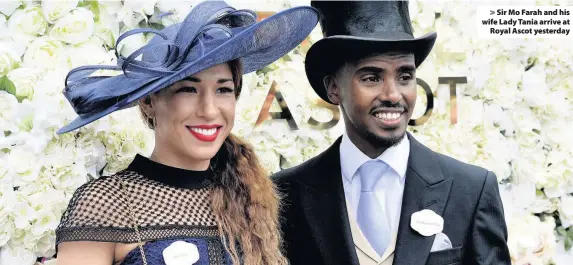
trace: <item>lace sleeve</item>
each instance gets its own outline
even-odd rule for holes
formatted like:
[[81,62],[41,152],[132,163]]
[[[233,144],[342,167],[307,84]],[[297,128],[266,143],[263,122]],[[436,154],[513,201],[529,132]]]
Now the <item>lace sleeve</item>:
[[69,203],[68,207],[63,214],[59,225],[56,231],[56,246],[63,242],[70,241],[88,241],[111,242],[127,242],[131,241],[133,230],[130,224],[130,218],[126,206],[125,199],[122,195],[121,190],[121,181],[115,176],[109,177],[101,177],[85,184],[76,190]]

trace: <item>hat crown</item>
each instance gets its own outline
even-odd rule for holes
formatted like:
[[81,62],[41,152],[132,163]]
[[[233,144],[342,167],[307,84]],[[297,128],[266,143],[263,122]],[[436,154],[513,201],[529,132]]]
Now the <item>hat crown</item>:
[[321,15],[320,22],[324,37],[339,35],[345,35],[359,37],[385,39],[414,39],[413,31],[409,14],[408,1],[311,1],[311,5],[317,9]]

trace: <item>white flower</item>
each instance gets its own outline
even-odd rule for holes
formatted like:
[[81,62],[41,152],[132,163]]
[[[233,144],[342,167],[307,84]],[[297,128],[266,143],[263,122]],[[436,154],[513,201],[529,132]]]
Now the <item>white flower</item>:
[[41,37],[34,40],[28,47],[24,56],[24,67],[55,68],[53,67],[64,66],[66,62],[66,57],[64,53],[64,48],[63,43],[57,40],[53,39],[49,37]]
[[[171,14],[161,18],[161,24],[167,26],[171,25],[175,23],[181,22],[190,11],[199,1],[195,0],[172,1],[170,0],[157,0],[157,4],[156,7],[162,12],[171,12]],[[232,3],[231,6],[236,7],[232,5]]]
[[[66,68],[54,68],[50,69],[37,81],[36,86],[34,99],[32,101],[36,104],[40,105],[43,103],[48,104],[53,102],[47,102],[48,98],[43,97],[46,96],[53,96],[57,97],[61,99],[63,98],[62,92],[65,86],[65,82],[64,82],[68,72]],[[54,98],[49,99],[56,102],[58,100]],[[43,102],[38,100],[47,100]]]
[[33,97],[35,87],[37,82],[41,76],[43,72],[41,70],[33,68],[27,68],[21,67],[23,68],[18,68],[11,71],[7,74],[8,79],[14,83],[16,90],[15,96],[20,100],[25,98],[30,99]]
[[32,5],[23,9],[19,9],[14,12],[10,17],[8,21],[8,27],[11,32],[11,36],[19,42],[25,45],[35,37],[43,34],[47,31],[48,24],[43,17],[40,7]]
[[[18,104],[18,102],[14,95],[10,94],[5,91],[0,91],[0,126],[1,130],[0,134],[3,134],[4,131],[16,131],[15,122],[14,124],[13,118],[17,114],[13,112],[15,112]],[[4,148],[0,144],[0,149]]]
[[102,5],[100,5],[99,20],[96,21],[94,30],[95,30],[94,34],[98,37],[109,47],[115,47],[115,42],[119,36],[119,24],[115,20],[113,16],[110,12],[109,9]]
[[567,162],[571,156],[570,154],[562,151],[555,150],[549,153],[545,167],[546,171],[537,178],[537,184],[539,188],[543,188],[546,195],[550,198],[557,198],[569,193],[573,193],[573,169]]
[[112,174],[127,167],[137,152],[145,153],[149,153],[154,143],[153,136],[153,132],[144,126],[139,114],[137,108],[133,108],[116,112],[104,119],[94,125],[94,132],[106,147],[106,157],[107,165],[103,174]]
[[43,0],[41,4],[42,10],[44,17],[49,23],[53,23],[57,20],[65,15],[72,10],[78,6],[78,0]]
[[87,65],[111,65],[115,64],[115,54],[107,52],[103,45],[102,40],[95,38],[93,38],[79,45],[68,47],[67,52],[69,58],[70,66],[73,68],[82,66]]
[[[24,101],[17,105],[13,112],[15,114],[12,117],[13,126],[11,131],[12,133],[17,132],[26,132],[26,133],[31,131],[33,127],[34,113],[34,107],[29,100],[25,99]],[[20,145],[24,143],[26,139],[22,139],[23,135],[19,134],[10,134],[9,137],[13,139],[15,145]]]
[[[435,20],[435,14],[434,12],[430,12],[422,11],[415,15],[416,19],[412,21],[413,26],[414,26],[418,27],[421,31],[425,31],[433,26],[433,24]],[[419,4],[418,2],[419,10],[425,10],[426,7],[428,7],[428,4],[421,2]]]
[[270,174],[276,173],[277,172],[281,170],[280,163],[280,155],[275,152],[271,150],[263,150],[265,151],[255,149],[255,151],[259,160],[259,161],[265,170]]
[[[76,142],[77,146],[82,151],[76,151],[77,155],[82,155],[84,160],[85,160],[84,165],[88,175],[89,175],[93,178],[98,178],[100,170],[106,165],[106,148],[100,140],[96,138],[95,139],[85,134],[81,136],[83,137],[77,139]],[[140,150],[141,153],[149,153],[144,150]],[[55,150],[54,153],[59,151]]]
[[512,259],[512,264],[547,264],[555,253],[556,241],[553,230],[555,227],[555,222],[553,218],[549,216],[545,216],[545,220],[541,221],[538,217],[524,213],[512,217],[507,226],[509,234],[508,241],[508,245]]
[[[135,34],[122,39],[121,41],[116,48],[119,52],[119,54],[125,57],[127,57],[133,53],[133,52],[147,44],[145,37],[143,34]],[[122,33],[127,30],[125,27]]]
[[33,265],[36,261],[36,257],[33,252],[21,246],[5,246],[0,249],[0,264],[29,265]]
[[49,208],[45,208],[37,211],[36,215],[37,215],[35,223],[31,230],[33,234],[38,235],[42,235],[47,232],[54,231],[57,227],[59,223],[59,219],[53,211]]
[[10,219],[7,216],[2,219],[0,219],[0,249],[5,245],[8,243],[12,236],[15,229],[13,224]]
[[84,8],[77,8],[60,19],[55,24],[50,30],[49,34],[55,39],[71,44],[78,44],[87,41],[93,34],[95,25],[93,13],[89,10]]
[[559,240],[556,247],[556,254],[553,259],[554,264],[557,265],[569,265],[573,259],[573,249],[565,250],[564,238],[559,236]]
[[528,182],[524,182],[522,183],[518,183],[510,185],[510,194],[512,202],[512,208],[517,208],[521,211],[523,211],[533,204],[536,199],[536,188],[534,183]]
[[7,18],[2,14],[0,14],[0,39],[4,38],[8,38],[9,37],[9,33],[8,28],[6,22],[7,22]]
[[556,147],[561,146],[566,147],[573,146],[573,137],[569,137],[569,134],[571,127],[572,122],[564,119],[557,118],[553,120],[548,122],[543,125],[542,133],[546,138],[548,143],[552,144],[552,146]]
[[46,156],[44,169],[41,173],[41,178],[47,178],[57,190],[59,190],[70,193],[86,182],[88,173],[82,155],[81,151],[75,151],[71,145],[66,147],[60,148],[55,150]]
[[540,131],[541,129],[541,124],[538,118],[534,114],[531,109],[522,105],[517,106],[511,111],[514,124],[516,129],[523,132]]
[[140,13],[143,15],[153,15],[154,13],[154,8],[157,1],[158,0],[127,0],[122,4],[124,4],[123,8],[127,10],[131,10],[133,12]]
[[508,136],[512,136],[515,131],[514,125],[512,119],[509,115],[509,111],[503,110],[499,104],[494,103],[490,104],[485,104],[484,109],[485,113],[484,118],[488,123],[491,123],[499,127],[499,131],[503,133],[503,135]]
[[544,69],[538,66],[536,66],[523,73],[522,78],[522,82],[521,95],[524,101],[528,106],[533,107],[538,107],[543,106],[547,104],[547,96],[549,92],[549,89],[545,81],[546,77]]
[[[557,204],[557,200],[551,199],[547,197],[543,191],[537,189],[536,194],[536,198],[531,205],[530,204],[528,210],[532,213],[536,214],[543,213],[548,213],[548,214],[552,213],[556,211],[558,206]],[[520,200],[520,198],[516,198],[516,200]]]
[[146,20],[146,18],[144,15],[148,10],[144,10],[149,7],[149,3],[154,3],[154,0],[150,1],[152,2],[145,3],[145,1],[137,0],[131,0],[129,1],[125,1],[123,6],[116,6],[117,10],[117,18],[116,16],[117,21],[123,22],[126,27],[131,29],[136,28],[141,21]]
[[6,45],[0,44],[0,76],[6,75],[9,72],[14,69],[19,67],[21,63],[20,57],[16,51],[12,50],[10,46]]
[[11,236],[14,230],[13,223],[10,217],[11,213],[13,212],[13,208],[16,202],[16,197],[12,186],[7,183],[0,181],[0,243],[0,248],[7,243]]
[[15,226],[17,229],[26,230],[30,228],[31,226],[31,222],[35,217],[35,212],[30,205],[26,202],[22,201],[18,201],[14,206],[14,211],[12,214],[13,219],[14,217],[14,222]]
[[[514,105],[517,100],[518,90],[516,89],[519,81],[520,80],[523,67],[511,60],[502,57],[492,62],[490,70],[487,74],[489,78],[484,88],[479,94],[486,99],[492,99],[495,103],[499,104],[503,107],[510,108]],[[503,73],[503,78],[499,77],[499,73]],[[498,56],[497,54],[490,56]]]
[[0,4],[0,13],[1,13],[7,16],[11,16],[15,10],[19,8],[22,4],[23,3],[19,0],[9,0],[7,1],[3,1],[1,6]]
[[473,128],[484,123],[484,104],[482,101],[474,100],[469,97],[461,96],[457,98],[458,111],[459,115],[458,122],[465,126],[470,126],[468,127]]
[[191,265],[195,263],[199,260],[200,256],[197,246],[195,244],[182,241],[176,241],[162,251],[164,261],[166,265]]
[[54,256],[55,252],[55,246],[56,238],[54,230],[51,230],[51,231],[44,233],[38,240],[33,250],[35,255],[38,257],[50,257]]
[[559,217],[561,221],[564,228],[567,228],[573,225],[573,196],[567,194],[560,197],[559,212]]
[[24,148],[15,148],[10,151],[9,155],[4,159],[10,166],[10,174],[12,174],[14,178],[14,185],[17,186],[24,184],[33,182],[38,179],[40,169],[42,165],[37,162],[37,156],[33,153],[23,149]]

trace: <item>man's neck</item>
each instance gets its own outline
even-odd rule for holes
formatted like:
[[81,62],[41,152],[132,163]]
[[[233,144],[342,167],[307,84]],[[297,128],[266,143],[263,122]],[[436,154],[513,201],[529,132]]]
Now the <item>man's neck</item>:
[[[379,145],[373,144],[366,139],[362,137],[351,132],[346,131],[349,139],[359,150],[372,159],[377,158],[389,148],[393,146],[385,145]],[[403,137],[407,137],[405,133]]]

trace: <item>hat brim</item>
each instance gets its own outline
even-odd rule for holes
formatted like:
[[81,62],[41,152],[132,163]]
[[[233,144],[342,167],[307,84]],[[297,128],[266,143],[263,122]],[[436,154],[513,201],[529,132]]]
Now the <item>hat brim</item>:
[[[240,58],[244,74],[261,69],[279,59],[299,45],[317,25],[319,16],[315,8],[304,6],[298,6],[275,14],[259,22],[255,23],[198,59],[183,66],[171,75],[159,78],[143,85],[141,89],[127,95],[115,103],[98,112],[79,116],[70,123],[59,129],[56,133],[61,134],[69,132],[91,123],[113,112],[136,105],[137,100],[171,85],[189,76],[217,65]],[[128,78],[121,74],[117,79]],[[99,85],[93,83],[94,89]]]
[[331,104],[335,104],[328,98],[326,89],[323,81],[325,77],[338,69],[344,62],[365,56],[375,53],[398,51],[410,52],[414,54],[416,67],[422,64],[432,50],[438,33],[432,32],[418,38],[393,40],[356,37],[354,36],[333,36],[322,39],[313,44],[307,53],[305,61],[305,71],[310,84],[316,93],[325,101]]

